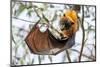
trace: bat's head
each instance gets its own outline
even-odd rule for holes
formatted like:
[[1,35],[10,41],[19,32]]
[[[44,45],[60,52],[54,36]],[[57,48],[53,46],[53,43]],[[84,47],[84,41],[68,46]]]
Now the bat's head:
[[[65,11],[61,17],[60,15],[60,18],[58,22],[60,23],[57,25],[56,24],[57,28],[55,28],[58,32],[53,33],[56,38],[61,40],[65,40],[72,36],[77,30],[78,28],[78,23],[77,12],[73,10],[69,9],[71,10],[65,10]],[[54,25],[54,27],[55,27],[55,26]]]
[[62,17],[61,15],[60,22],[60,33],[61,39],[66,39],[73,35],[77,30],[78,26],[77,20],[78,18],[77,17],[77,13],[73,10],[66,10],[63,15]]

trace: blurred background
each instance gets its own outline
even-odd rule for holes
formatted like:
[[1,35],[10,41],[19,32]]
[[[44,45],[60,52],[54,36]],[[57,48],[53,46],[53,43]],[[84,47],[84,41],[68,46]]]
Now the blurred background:
[[[81,8],[79,12],[78,11],[79,23],[79,28],[77,32],[76,31],[75,44],[72,48],[68,49],[68,53],[66,53],[66,50],[56,55],[38,55],[31,53],[27,45],[24,40],[34,25],[40,18],[40,17],[43,18],[42,14],[51,22],[57,22],[59,16],[63,14],[64,9],[70,9],[75,5],[61,4],[44,3],[28,2],[22,2],[18,1],[20,2],[12,2],[11,8],[12,14],[11,18],[12,20],[11,24],[12,28],[11,36],[12,40],[12,58],[12,65],[23,65],[40,64],[57,63],[65,63],[69,62],[68,55],[70,58],[71,62],[79,62],[79,58],[80,54],[81,54],[81,61],[95,61],[96,59],[95,48],[96,50],[96,45],[95,41],[96,37],[96,23],[95,6],[82,6],[80,5]],[[41,19],[40,22],[42,24],[46,23],[46,20]],[[82,55],[81,52],[82,46],[84,47],[82,53]],[[41,31],[44,31],[45,29],[41,27]],[[83,45],[84,43],[84,46]]]

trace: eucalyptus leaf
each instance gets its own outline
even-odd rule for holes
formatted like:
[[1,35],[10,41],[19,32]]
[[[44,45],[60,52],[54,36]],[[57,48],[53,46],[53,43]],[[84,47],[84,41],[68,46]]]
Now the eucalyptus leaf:
[[28,10],[27,14],[30,18],[32,15],[33,10]]
[[22,58],[20,61],[20,64],[24,64],[24,60]]
[[16,13],[17,18],[26,8],[27,7],[23,4],[20,4],[19,8]]
[[28,6],[27,4],[27,9],[31,9],[33,6],[32,7],[32,2],[30,2]]

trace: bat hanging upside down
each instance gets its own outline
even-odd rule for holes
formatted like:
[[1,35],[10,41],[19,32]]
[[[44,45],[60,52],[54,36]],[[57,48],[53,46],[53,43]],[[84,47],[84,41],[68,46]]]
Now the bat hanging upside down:
[[[59,29],[52,29],[52,26],[48,26],[50,27],[44,32],[41,32],[37,26],[37,24],[35,25],[34,26],[28,35],[25,40],[32,53],[37,54],[47,55],[50,54],[55,55],[64,50],[67,49],[71,48],[75,43],[75,34],[78,29],[78,23],[77,12],[75,10],[69,9],[70,10],[66,10],[63,15],[64,16],[61,16],[59,20],[60,20],[59,23]],[[56,33],[51,32],[53,31]]]

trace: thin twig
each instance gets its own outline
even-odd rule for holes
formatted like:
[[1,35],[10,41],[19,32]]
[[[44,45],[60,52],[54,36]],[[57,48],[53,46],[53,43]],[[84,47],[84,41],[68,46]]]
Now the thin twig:
[[[17,19],[23,21],[32,23],[33,22],[28,20],[17,18],[18,17],[13,17],[11,18]],[[39,18],[38,23],[41,19],[41,18],[38,13],[35,7],[33,5],[34,9],[35,12]]]
[[[92,57],[88,56],[84,54],[81,55],[89,59],[96,60]],[[75,49],[70,49],[75,52],[79,53],[81,52]]]
[[41,18],[36,9],[33,5],[32,7],[34,8],[34,10],[39,18],[41,19]]
[[22,19],[16,17],[12,17],[12,18],[17,19],[23,21],[32,23],[32,21],[30,21]]
[[48,55],[48,59],[49,58],[51,63],[52,63],[52,59],[51,55]]
[[82,43],[81,49],[79,57],[79,63],[81,60],[82,54],[84,46],[85,33],[84,26],[84,6],[82,6],[82,22],[81,26],[83,34]]
[[36,25],[40,22],[42,18],[41,17],[38,13],[35,7],[36,6],[32,6],[35,12],[39,18],[40,19],[36,22],[35,26]]
[[39,64],[41,64],[41,58],[39,54],[38,57]]
[[16,4],[16,1],[13,1],[13,5],[11,1],[12,6],[11,4],[12,8],[14,8]]
[[69,62],[71,62],[71,60],[68,50],[66,50],[67,57]]
[[58,33],[61,34],[58,30],[53,27],[49,22],[51,22],[44,16],[46,15],[42,14],[43,18],[49,25],[49,27]]
[[16,46],[16,41],[14,40],[13,33],[11,36],[12,40]]

